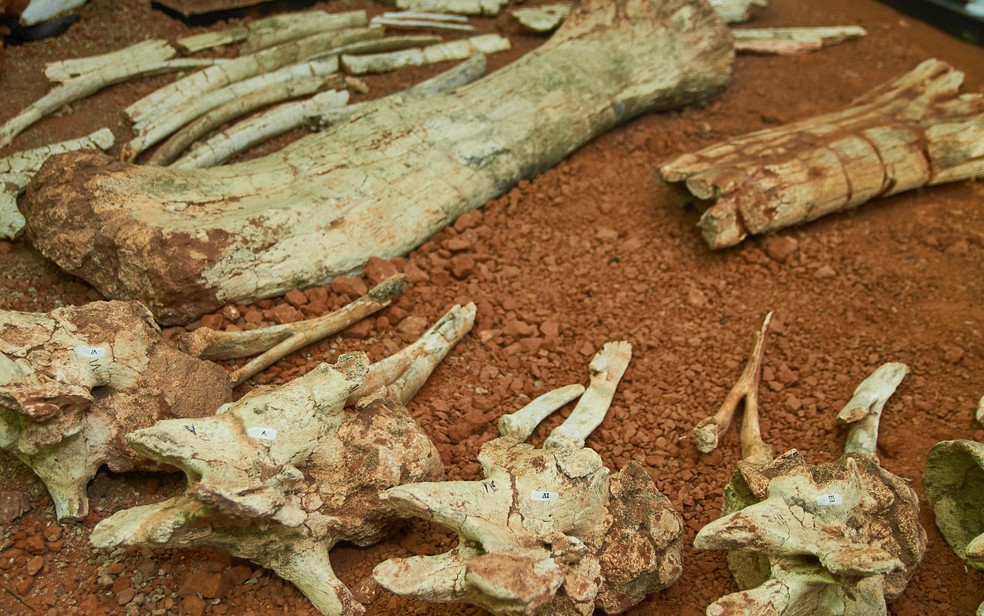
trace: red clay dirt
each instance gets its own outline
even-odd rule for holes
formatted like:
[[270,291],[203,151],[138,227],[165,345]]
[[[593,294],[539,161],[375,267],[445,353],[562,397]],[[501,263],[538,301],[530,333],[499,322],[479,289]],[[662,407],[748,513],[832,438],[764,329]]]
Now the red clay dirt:
[[[930,541],[925,560],[903,595],[888,608],[893,615],[972,614],[984,597],[984,573],[967,570],[945,544],[922,494],[922,471],[929,448],[941,439],[984,438],[972,415],[984,388],[984,183],[966,182],[904,194],[714,254],[695,230],[696,212],[681,208],[672,190],[658,185],[652,171],[661,160],[746,132],[840,108],[870,87],[909,70],[926,57],[939,57],[967,73],[967,90],[984,90],[984,49],[963,43],[871,0],[772,0],[750,26],[862,24],[869,35],[860,41],[799,57],[739,57],[730,89],[706,108],[647,115],[599,138],[551,170],[467,215],[395,265],[413,281],[399,301],[366,323],[287,358],[240,388],[286,381],[345,351],[366,350],[374,360],[401,347],[455,302],[475,301],[479,308],[476,329],[448,358],[408,408],[437,444],[451,478],[479,478],[479,446],[497,435],[492,421],[551,388],[587,380],[587,361],[606,340],[627,339],[635,352],[607,419],[588,441],[614,471],[633,459],[642,462],[685,519],[688,546],[698,528],[718,516],[724,487],[738,457],[737,433],[729,432],[718,452],[701,456],[693,445],[691,426],[715,410],[738,375],[764,312],[776,311],[766,351],[761,398],[763,432],[778,452],[795,447],[810,461],[832,461],[842,452],[844,437],[834,418],[857,384],[884,361],[905,361],[912,370],[885,409],[878,452],[884,468],[913,481]],[[93,512],[81,525],[55,523],[50,498],[29,470],[7,454],[0,454],[0,514],[27,504],[28,512],[4,526],[0,539],[0,614],[316,614],[298,590],[261,568],[210,550],[92,550],[86,538],[96,522],[122,508],[163,499],[182,490],[183,478],[164,474],[99,474],[89,488]],[[82,20],[58,38],[7,49],[6,70],[0,76],[4,120],[46,92],[44,61],[109,51],[151,36],[184,36],[190,29],[137,0],[93,1],[82,10]],[[427,604],[393,596],[373,583],[370,570],[384,558],[446,551],[455,535],[437,526],[413,522],[397,537],[366,549],[341,545],[331,555],[337,572],[371,614],[479,614],[475,607]],[[85,283],[62,274],[24,242],[0,242],[0,309],[39,310],[100,299]],[[119,109],[173,77],[161,76],[115,86],[28,130],[1,154],[110,127],[121,143],[130,136]],[[715,598],[735,590],[722,553],[696,553],[687,548],[681,581],[628,613],[697,615]],[[244,328],[322,313],[347,302],[360,285],[347,280],[247,306],[230,307],[201,319],[212,326]],[[495,68],[536,46],[504,17],[474,22],[509,33],[516,49],[491,59]],[[371,95],[387,93],[446,67],[439,66],[370,79]],[[334,10],[381,6],[347,0],[323,4]],[[538,445],[569,408],[537,430],[532,441]]]

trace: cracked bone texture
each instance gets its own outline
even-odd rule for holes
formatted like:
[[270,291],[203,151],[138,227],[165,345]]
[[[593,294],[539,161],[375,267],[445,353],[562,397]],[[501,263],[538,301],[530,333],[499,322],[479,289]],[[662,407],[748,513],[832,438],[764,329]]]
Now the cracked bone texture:
[[398,9],[407,11],[445,13],[464,15],[487,16],[494,16],[498,14],[502,7],[507,4],[507,0],[397,0],[396,5]]
[[850,424],[850,428],[845,446],[845,453],[858,452],[874,458],[880,420],[884,406],[908,372],[908,366],[898,362],[889,362],[879,367],[855,389],[853,396],[837,416],[838,422]]
[[[672,108],[713,96],[728,82],[733,55],[730,33],[709,6],[696,0],[620,1],[623,10],[612,11],[609,0],[585,0],[550,40],[511,64],[466,87],[432,97],[395,97],[366,107],[344,125],[302,139],[273,154],[247,162],[202,170],[175,170],[127,165],[101,157],[64,154],[44,165],[22,199],[29,236],[41,252],[65,270],[85,278],[109,298],[142,298],[162,323],[182,323],[232,302],[276,296],[296,287],[319,283],[361,268],[371,255],[386,258],[404,254],[461,215],[557,163],[594,136],[642,112]],[[392,164],[413,154],[411,166]],[[506,90],[521,93],[504,99]]]
[[984,444],[969,440],[941,441],[930,450],[927,460],[923,480],[927,498],[934,512],[936,523],[949,545],[966,565],[984,571]]
[[163,502],[121,511],[99,523],[90,538],[95,546],[138,545],[154,547],[212,546],[268,567],[296,585],[324,615],[356,615],[365,611],[333,573],[328,551],[342,539],[365,547],[387,536],[401,515],[378,496],[381,491],[394,485],[442,478],[444,472],[438,452],[400,403],[376,398],[364,406],[346,411],[345,400],[358,388],[370,367],[364,353],[343,355],[335,365],[321,364],[306,375],[280,387],[258,389],[206,419],[163,421],[127,436],[134,447],[149,458],[181,468],[188,477],[187,493]]
[[651,593],[671,585],[681,574],[682,522],[668,500],[658,492],[647,472],[633,461],[612,477],[592,449],[538,449],[507,436],[485,443],[479,455],[485,480],[426,483],[399,486],[383,492],[382,499],[400,511],[446,525],[459,534],[459,546],[444,554],[387,560],[372,573],[377,582],[391,591],[437,602],[462,601],[483,607],[494,614],[581,615],[593,613],[596,606],[609,614],[621,613]]
[[220,366],[191,357],[165,343],[148,310],[136,302],[94,302],[81,307],[59,308],[45,314],[0,311],[0,448],[12,452],[41,478],[51,495],[58,519],[85,517],[88,511],[86,485],[104,463],[114,472],[157,469],[158,465],[135,454],[123,438],[126,433],[166,418],[199,416],[210,413],[232,398],[228,375]]

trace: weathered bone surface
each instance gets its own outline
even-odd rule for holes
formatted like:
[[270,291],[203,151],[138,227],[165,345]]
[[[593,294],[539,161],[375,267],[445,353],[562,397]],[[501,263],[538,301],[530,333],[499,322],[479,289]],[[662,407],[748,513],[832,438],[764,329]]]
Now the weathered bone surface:
[[207,419],[165,421],[127,436],[134,448],[157,461],[182,468],[190,482],[185,494],[161,503],[124,510],[99,523],[90,538],[95,546],[138,545],[157,547],[212,546],[270,568],[297,586],[324,615],[361,614],[363,609],[333,573],[328,553],[339,540],[367,546],[387,536],[400,515],[378,497],[381,490],[404,483],[439,479],[444,474],[438,451],[400,403],[377,398],[351,411],[345,410],[346,400],[360,387],[370,367],[364,353],[343,355],[334,366],[324,364],[284,386],[256,390]]
[[407,66],[418,66],[448,61],[465,59],[480,54],[489,54],[509,50],[511,46],[508,39],[496,34],[489,34],[432,45],[426,47],[378,54],[356,55],[343,55],[340,59],[345,70],[351,74],[360,75],[391,71]]
[[949,545],[966,565],[984,571],[984,444],[969,440],[941,441],[930,450],[923,479],[927,498],[934,512],[937,525]]
[[[377,567],[373,574],[376,580],[391,591],[437,602],[463,601],[481,606],[495,614],[580,615],[593,613],[597,606],[609,614],[622,613],[650,594],[673,583],[681,573],[682,521],[642,467],[632,462],[612,478],[595,451],[583,448],[536,449],[509,435],[484,444],[479,455],[485,480],[413,484],[390,488],[381,498],[403,512],[443,524],[459,533],[459,546],[445,554],[388,560]],[[580,423],[582,443],[593,427]],[[596,397],[597,403],[606,407],[611,398]],[[569,398],[567,386],[561,398]]]
[[572,384],[543,394],[516,412],[501,416],[498,421],[499,430],[501,435],[511,437],[519,441],[525,441],[531,436],[538,425],[547,417],[568,403],[580,397],[585,391],[584,385]]
[[[746,403],[741,436],[743,459],[725,490],[722,517],[702,528],[694,540],[695,549],[729,549],[728,564],[741,591],[723,597],[707,608],[708,616],[736,616],[750,614],[794,615],[798,614],[872,616],[887,613],[885,604],[899,596],[920,563],[927,544],[926,533],[919,524],[917,496],[904,480],[881,468],[866,450],[847,452],[833,464],[809,465],[795,449],[771,460],[758,428],[758,405]],[[879,409],[867,416],[879,415],[883,397],[869,395],[877,381],[874,375],[863,383],[849,409],[857,402]],[[749,362],[757,372],[761,356],[754,351]],[[758,380],[758,376],[749,377],[747,368],[741,380]],[[899,369],[891,364],[880,376]],[[758,347],[765,332],[765,326],[756,341]],[[745,429],[750,420],[755,427]]]
[[334,130],[302,139],[272,155],[245,163],[202,170],[173,170],[114,164],[104,157],[66,154],[42,168],[22,200],[30,236],[43,253],[65,269],[86,279],[109,297],[141,298],[163,323],[182,323],[228,302],[267,297],[359,269],[371,255],[390,257],[407,252],[460,215],[509,189],[515,182],[544,170],[599,133],[642,112],[675,107],[716,94],[728,81],[733,54],[730,34],[706,4],[695,0],[586,0],[550,41],[512,64],[471,85],[441,96],[381,101]]
[[736,50],[740,53],[751,53],[789,55],[808,53],[863,37],[867,34],[863,28],[856,26],[837,26],[835,27],[802,27],[791,28],[733,29]]
[[571,5],[565,3],[544,5],[534,7],[513,9],[511,13],[516,20],[525,30],[535,33],[548,33],[558,28],[571,11]]
[[710,3],[725,23],[736,23],[748,21],[750,17],[750,10],[752,6],[759,7],[764,7],[768,6],[767,0],[710,0]]
[[[474,26],[467,24],[467,17],[435,13],[389,12],[373,18],[370,23],[375,27],[383,27],[399,29],[410,29],[429,28],[462,31],[475,31]],[[460,21],[446,18],[460,18]]]
[[838,423],[851,424],[845,445],[845,453],[859,452],[875,459],[879,424],[883,408],[887,401],[894,393],[908,371],[906,364],[891,362],[882,365],[856,388],[852,397],[838,415]]
[[81,307],[64,307],[43,315],[0,310],[0,447],[11,452],[36,472],[50,492],[58,518],[83,518],[87,513],[86,485],[103,463],[115,472],[156,468],[156,463],[138,457],[122,438],[127,432],[163,419],[208,415],[232,397],[228,374],[219,366],[192,357],[164,343],[150,313],[136,302],[94,302]]
[[25,26],[32,26],[55,18],[83,5],[88,0],[30,0],[20,16],[20,23]]
[[508,0],[396,0],[396,7],[402,10],[421,12],[432,12],[482,16],[494,16],[498,14],[502,7],[506,5]]
[[982,425],[984,425],[984,397],[983,395],[979,401],[975,416],[977,421]]
[[938,60],[926,60],[910,73],[868,92],[846,109],[772,129],[755,132],[669,161],[658,169],[667,182],[682,182],[702,207],[713,201],[698,222],[706,242],[714,249],[735,245],[749,235],[763,233],[806,222],[831,213],[856,207],[870,200],[916,188],[984,175],[984,94],[958,94],[964,75]]
[[89,148],[106,150],[114,144],[114,136],[109,129],[103,128],[86,136],[16,153],[0,160],[0,239],[12,239],[18,235],[24,226],[24,219],[17,207],[16,199],[24,190],[30,180],[49,156],[65,152]]

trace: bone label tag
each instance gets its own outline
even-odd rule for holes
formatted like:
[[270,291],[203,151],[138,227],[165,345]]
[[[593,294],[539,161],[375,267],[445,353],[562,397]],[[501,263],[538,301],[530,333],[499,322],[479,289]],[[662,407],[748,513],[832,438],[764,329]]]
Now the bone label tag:
[[106,356],[106,347],[93,347],[81,345],[76,347],[75,348],[75,353],[77,357],[85,359],[91,359],[102,358]]
[[834,493],[821,495],[817,497],[817,506],[834,506],[843,505],[843,500],[842,495]]
[[276,439],[277,433],[277,429],[270,427],[249,427],[246,432],[248,437],[258,440],[267,441],[272,441]]
[[559,500],[559,493],[539,490],[533,490],[531,493],[531,500],[538,501],[544,501],[555,502]]

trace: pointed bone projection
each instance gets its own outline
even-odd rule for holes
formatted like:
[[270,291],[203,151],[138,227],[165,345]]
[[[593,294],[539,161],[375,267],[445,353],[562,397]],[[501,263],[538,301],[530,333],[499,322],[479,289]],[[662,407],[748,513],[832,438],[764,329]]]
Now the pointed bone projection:
[[[877,425],[865,424],[865,446],[847,452],[833,464],[809,465],[795,449],[772,459],[758,429],[757,404],[746,404],[741,437],[743,459],[725,490],[722,517],[704,527],[695,537],[694,548],[728,550],[728,564],[741,591],[721,598],[706,609],[709,616],[736,616],[749,614],[873,616],[886,613],[886,603],[899,596],[920,563],[927,544],[926,533],[919,524],[917,496],[904,480],[881,468],[873,456]],[[895,387],[884,385],[886,373],[899,380],[906,370],[902,364],[887,364],[864,382],[844,411],[849,415],[861,405],[871,413],[858,421],[863,424],[870,417],[879,417],[882,406]],[[768,325],[768,317],[748,363],[757,373],[762,355],[757,349]],[[740,381],[757,383],[758,375],[750,377],[747,367]]]
[[[402,274],[382,282],[363,297],[333,313],[304,321],[232,334],[201,327],[179,339],[187,354],[162,342],[161,334],[146,308],[135,302],[94,302],[80,308],[61,308],[44,315],[0,310],[0,448],[11,452],[36,472],[51,494],[58,518],[83,518],[87,513],[86,485],[103,463],[115,472],[156,469],[157,465],[137,455],[123,439],[124,434],[151,425],[159,419],[199,417],[209,415],[231,399],[231,388],[293,351],[337,332],[390,304],[406,285]],[[455,309],[447,318],[456,326],[429,333],[411,347],[375,365],[371,380],[375,389],[388,386],[397,395],[403,381],[413,384],[403,388],[417,392],[425,367],[406,374],[423,347],[439,359],[468,330],[473,319],[466,309]],[[230,374],[208,360],[258,355],[255,359]]]
[[861,205],[873,199],[921,187],[984,176],[984,94],[959,94],[964,75],[939,60],[926,60],[912,71],[861,96],[849,108],[775,128],[755,132],[667,161],[657,171],[666,182],[683,184],[704,211],[698,224],[706,242],[715,250],[735,245],[750,235],[767,233]]
[[62,307],[44,315],[0,310],[0,448],[11,452],[37,473],[51,494],[58,519],[86,517],[88,510],[86,486],[103,463],[116,472],[159,468],[156,463],[138,457],[122,437],[129,431],[152,424],[159,419],[192,417],[209,414],[231,398],[231,386],[227,373],[218,365],[191,357],[165,343],[148,310],[136,302],[94,302],[81,307]]
[[[438,602],[466,602],[484,607],[494,614],[568,615],[593,613],[596,607],[609,614],[621,613],[644,599],[646,595],[671,585],[681,573],[682,521],[642,467],[631,462],[612,478],[595,451],[573,446],[539,450],[521,442],[532,425],[513,433],[522,437],[504,436],[483,445],[479,458],[485,479],[481,481],[460,481],[403,485],[385,491],[380,498],[403,512],[436,522],[455,530],[460,536],[458,547],[441,555],[391,559],[377,566],[373,574],[376,581],[393,592]],[[593,379],[585,397],[603,415],[611,401],[607,383]],[[609,342],[592,362],[592,372],[601,363],[616,363],[629,344]],[[557,407],[562,399],[570,400],[571,386],[541,397],[533,403]],[[542,419],[544,414],[528,407],[517,413],[524,423],[534,415]],[[581,443],[594,426],[575,420]],[[503,435],[511,432],[510,422],[499,422]]]
[[359,387],[370,367],[364,353],[344,354],[334,366],[323,364],[284,386],[256,390],[207,419],[163,421],[127,436],[134,448],[154,460],[179,467],[188,477],[187,493],[167,501],[121,511],[99,523],[90,538],[94,546],[140,545],[158,548],[204,546],[222,549],[271,569],[296,585],[324,615],[357,615],[365,611],[333,573],[328,552],[339,540],[367,546],[386,538],[400,515],[379,498],[379,492],[397,484],[442,478],[443,469],[438,451],[399,402],[377,399],[353,410],[345,410],[346,399]]
[[473,84],[448,93],[424,98],[390,98],[368,106],[333,130],[304,138],[271,155],[244,163],[200,170],[174,170],[126,165],[93,155],[63,155],[42,168],[22,201],[30,237],[43,254],[67,270],[86,279],[108,297],[142,299],[162,323],[183,323],[225,304],[278,295],[291,288],[317,283],[360,269],[372,254],[386,258],[405,253],[462,214],[546,169],[601,132],[644,111],[672,108],[716,94],[728,81],[733,55],[730,33],[706,3],[696,0],[585,0],[550,41],[515,62]]

